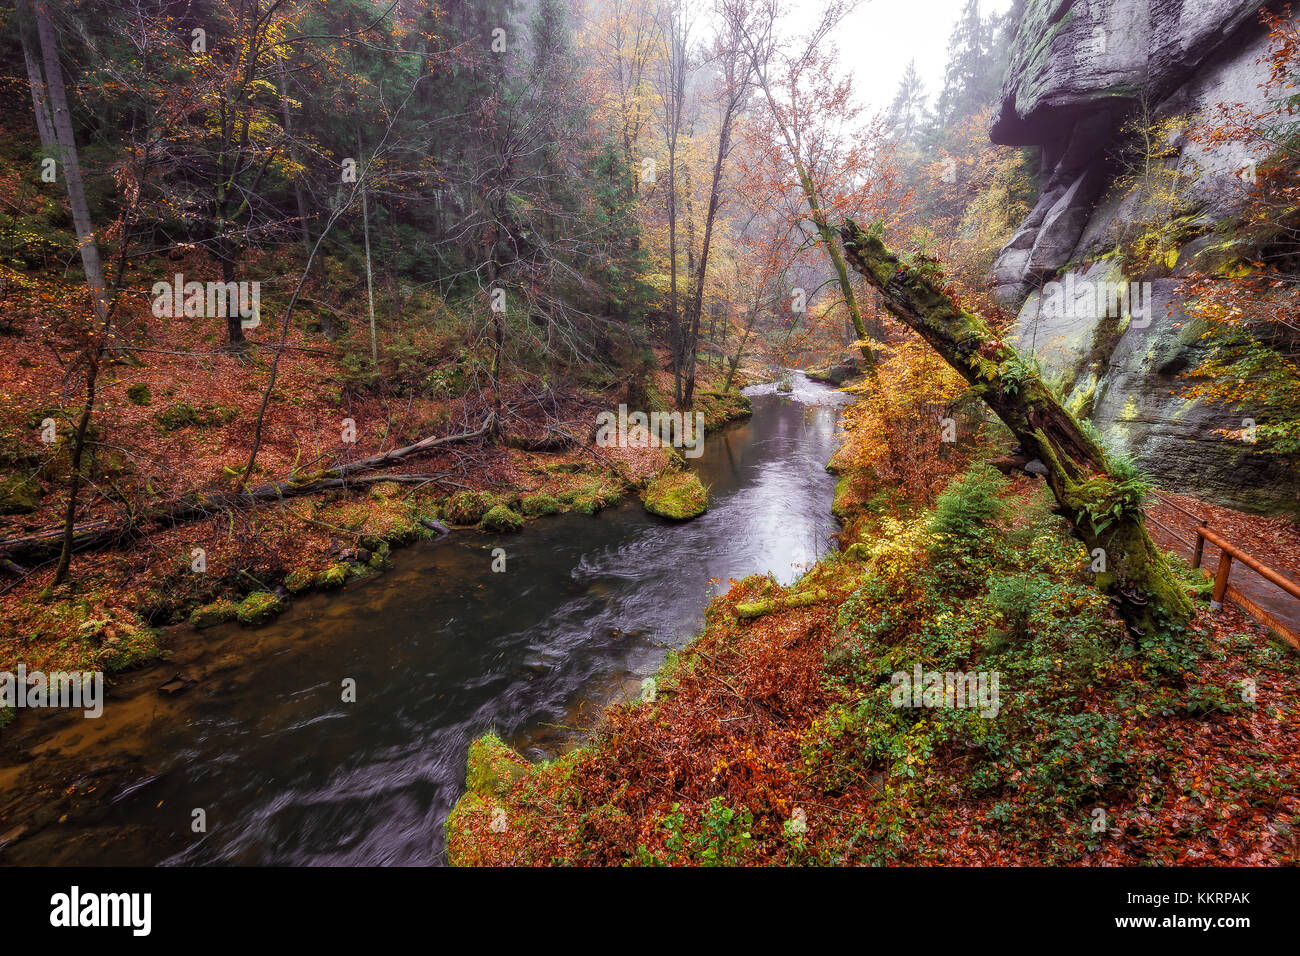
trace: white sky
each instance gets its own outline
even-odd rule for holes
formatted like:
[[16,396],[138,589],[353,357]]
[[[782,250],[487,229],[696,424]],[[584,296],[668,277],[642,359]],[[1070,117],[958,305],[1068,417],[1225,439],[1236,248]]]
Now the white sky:
[[[887,108],[910,59],[914,57],[927,94],[933,99],[941,88],[949,35],[965,4],[965,0],[863,0],[858,9],[849,16],[834,35],[840,56],[840,67],[854,74],[854,85],[858,100],[872,112]],[[822,7],[822,0],[791,0],[788,30],[801,33]],[[981,0],[981,13],[1004,12],[1011,6],[1011,0]]]

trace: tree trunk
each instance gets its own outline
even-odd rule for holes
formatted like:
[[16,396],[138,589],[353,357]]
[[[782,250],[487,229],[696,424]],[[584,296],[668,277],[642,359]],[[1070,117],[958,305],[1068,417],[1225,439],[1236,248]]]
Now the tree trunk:
[[1139,491],[1114,473],[1101,446],[1085,432],[1037,374],[1009,347],[1001,343],[980,318],[963,310],[921,270],[902,265],[877,236],[863,233],[850,219],[840,231],[848,261],[880,291],[886,309],[918,333],[953,367],[1011,430],[1027,453],[1039,459],[1047,469],[1046,479],[1067,520],[1095,560],[1104,556],[1103,569],[1095,575],[1098,587],[1110,595],[1123,619],[1138,637],[1149,636],[1164,628],[1185,626],[1194,614],[1190,602],[1145,530]]
[[[241,317],[237,310],[230,310],[227,319],[227,326],[229,345],[235,349],[242,349],[246,343]],[[228,285],[235,281],[235,267],[233,246],[223,243],[219,246],[223,250],[221,254],[222,281]]]
[[97,388],[97,379],[101,358],[101,346],[97,343],[92,345],[87,356],[88,362],[86,376],[86,395],[71,449],[69,491],[65,514],[60,557],[50,588],[57,588],[64,582],[69,572],[73,549],[76,512],[82,476],[81,470],[90,422],[94,410]]
[[19,37],[22,47],[33,103],[36,124],[42,148],[47,156],[53,156],[56,150],[57,142],[50,111],[45,82],[31,35],[32,20],[30,7],[27,0],[18,0],[17,9],[19,20]]
[[107,317],[104,275],[87,205],[67,97],[59,60],[59,52],[54,30],[49,17],[46,0],[38,0],[34,9],[43,58],[47,90],[53,114],[53,127],[62,154],[63,174],[87,285],[91,294],[96,317],[102,325]]
[[77,551],[111,545],[145,532],[148,527],[169,528],[181,522],[207,518],[223,510],[249,507],[261,502],[279,501],[285,498],[375,481],[434,482],[441,475],[390,475],[366,476],[365,472],[392,466],[447,444],[482,437],[490,432],[492,420],[490,415],[476,429],[443,437],[429,436],[411,445],[314,473],[224,494],[220,493],[204,497],[188,497],[131,514],[120,520],[96,520],[72,527],[70,537],[66,523],[63,528],[38,532],[0,541],[0,558],[44,559],[56,544]]
[[709,202],[707,207],[703,240],[692,299],[688,305],[686,332],[685,363],[684,408],[692,407],[696,381],[696,362],[705,284],[713,229],[720,201],[720,190],[723,167],[728,153],[732,112],[729,106],[723,119],[719,135],[719,143],[711,180]]

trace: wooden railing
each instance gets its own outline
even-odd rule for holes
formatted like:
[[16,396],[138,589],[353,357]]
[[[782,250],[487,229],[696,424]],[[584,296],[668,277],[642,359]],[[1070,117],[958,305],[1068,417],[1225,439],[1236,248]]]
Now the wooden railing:
[[[1197,521],[1195,543],[1189,542],[1148,512],[1148,519],[1176,539],[1192,548],[1191,566],[1214,580],[1211,601],[1212,610],[1221,607],[1226,600],[1230,600],[1275,631],[1296,648],[1300,650],[1300,636],[1287,624],[1229,584],[1229,579],[1235,559],[1281,589],[1293,598],[1300,599],[1300,585],[1259,561],[1208,527],[1208,520],[1196,515],[1162,495],[1157,494],[1162,503],[1179,511]],[[1204,555],[1204,546],[1207,541],[1220,549],[1219,562],[1214,574],[1201,567]]]

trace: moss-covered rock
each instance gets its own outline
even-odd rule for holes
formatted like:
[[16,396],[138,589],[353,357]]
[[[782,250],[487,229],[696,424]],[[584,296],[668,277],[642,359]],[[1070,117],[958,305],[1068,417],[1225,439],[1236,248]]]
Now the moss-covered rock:
[[488,733],[471,743],[468,755],[466,784],[469,791],[482,796],[493,795],[497,796],[504,795],[514,783],[529,772],[531,764],[493,733]]
[[697,476],[690,472],[667,472],[650,481],[643,495],[643,504],[650,513],[676,520],[687,520],[698,516],[707,510],[707,490]]
[[239,604],[236,615],[240,623],[247,625],[259,624],[276,616],[284,609],[283,603],[279,597],[272,592],[262,591],[250,594]]
[[239,610],[239,605],[233,601],[225,599],[221,599],[194,609],[191,613],[189,619],[190,624],[196,628],[206,628],[220,624],[235,618]]
[[316,575],[315,582],[316,586],[323,588],[334,588],[341,587],[346,581],[349,575],[349,565],[344,562],[339,562],[323,570]]
[[481,518],[480,527],[487,531],[502,532],[511,532],[521,530],[524,524],[524,519],[513,511],[504,505],[495,505]]
[[447,500],[443,509],[448,520],[455,525],[477,525],[491,509],[500,503],[496,496],[486,492],[465,490],[457,493]]
[[592,514],[620,500],[624,492],[624,487],[614,475],[593,475],[595,476],[577,477],[569,482],[559,496],[560,502],[574,511],[586,514]]
[[521,510],[525,516],[533,517],[558,513],[563,508],[558,500],[547,494],[540,493],[523,497],[521,504]]
[[28,513],[35,510],[39,503],[42,491],[40,484],[35,478],[26,475],[14,474],[0,481],[0,514],[19,514]]
[[238,415],[235,409],[212,405],[199,408],[184,402],[179,402],[157,413],[154,417],[159,428],[164,431],[173,431],[188,427],[220,425],[229,423]]

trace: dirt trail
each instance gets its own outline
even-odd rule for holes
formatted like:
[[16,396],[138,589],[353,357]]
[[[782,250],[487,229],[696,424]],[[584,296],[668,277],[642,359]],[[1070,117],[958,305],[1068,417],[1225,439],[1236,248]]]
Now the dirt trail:
[[[1149,522],[1148,530],[1156,542],[1191,561],[1196,538],[1197,516],[1208,522],[1208,527],[1267,566],[1290,580],[1300,583],[1300,530],[1287,518],[1252,516],[1185,495],[1163,493],[1149,502],[1147,512],[1157,520]],[[1300,634],[1300,601],[1241,562],[1234,561],[1228,583],[1277,618],[1296,634]],[[1201,566],[1213,574],[1218,567],[1220,548],[1206,541]]]

